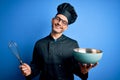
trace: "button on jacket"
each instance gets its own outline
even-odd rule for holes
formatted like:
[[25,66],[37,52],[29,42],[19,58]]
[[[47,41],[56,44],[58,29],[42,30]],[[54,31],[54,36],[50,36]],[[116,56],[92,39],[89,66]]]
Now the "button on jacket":
[[80,73],[80,68],[77,61],[74,58],[72,54],[74,48],[78,48],[79,47],[77,43],[78,42],[72,39],[67,37],[68,36],[62,35],[61,37],[56,40],[55,40],[50,36],[52,35],[50,35],[46,37],[37,41],[34,48],[33,54],[33,58],[31,64],[32,74],[29,76],[33,77],[39,74],[40,72],[40,80],[74,80],[74,74],[75,74],[81,78],[83,80],[87,80],[88,74],[83,75],[85,74]]

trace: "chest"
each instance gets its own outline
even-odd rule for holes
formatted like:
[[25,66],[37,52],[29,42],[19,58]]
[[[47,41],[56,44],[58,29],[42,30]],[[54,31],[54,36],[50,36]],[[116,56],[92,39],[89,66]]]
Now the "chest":
[[68,61],[70,61],[68,60],[72,58],[72,55],[73,49],[76,47],[72,44],[74,43],[69,42],[65,41],[67,42],[56,42],[50,41],[52,42],[49,42],[43,45],[40,50],[41,50],[40,53],[41,54],[42,54],[44,60],[42,60],[46,63],[51,64],[59,63],[57,64],[62,63]]

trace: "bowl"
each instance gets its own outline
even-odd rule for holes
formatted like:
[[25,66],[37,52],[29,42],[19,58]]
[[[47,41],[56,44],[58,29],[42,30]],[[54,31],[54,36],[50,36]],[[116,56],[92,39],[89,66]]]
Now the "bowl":
[[86,64],[92,64],[96,63],[101,59],[103,54],[101,50],[90,48],[75,48],[73,51],[73,55],[75,59],[81,63]]

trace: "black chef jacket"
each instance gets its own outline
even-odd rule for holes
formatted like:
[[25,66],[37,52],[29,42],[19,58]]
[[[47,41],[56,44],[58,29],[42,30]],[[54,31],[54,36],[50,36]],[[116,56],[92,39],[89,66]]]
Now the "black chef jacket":
[[40,72],[40,80],[74,80],[74,74],[75,74],[81,78],[83,80],[87,80],[88,76],[88,74],[83,75],[85,74],[80,73],[80,68],[77,61],[74,59],[73,54],[72,56],[73,50],[74,48],[78,48],[79,47],[77,43],[78,42],[72,39],[67,37],[68,36],[63,35],[59,38],[56,40],[54,40],[51,36],[51,35],[48,36],[36,42],[33,53],[33,58],[31,63],[32,75],[31,73],[30,77],[33,77],[39,74]]

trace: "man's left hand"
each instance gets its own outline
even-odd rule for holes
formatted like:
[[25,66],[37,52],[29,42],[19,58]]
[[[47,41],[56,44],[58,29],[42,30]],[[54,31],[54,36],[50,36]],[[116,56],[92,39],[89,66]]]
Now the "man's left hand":
[[88,73],[89,70],[99,64],[98,63],[98,62],[94,64],[83,64],[79,63],[81,71],[81,73],[85,74]]

